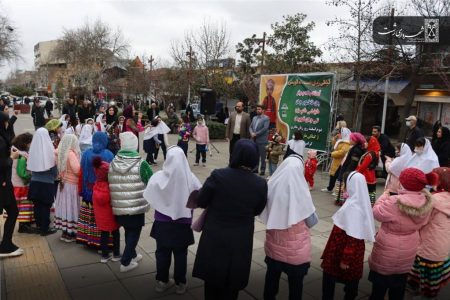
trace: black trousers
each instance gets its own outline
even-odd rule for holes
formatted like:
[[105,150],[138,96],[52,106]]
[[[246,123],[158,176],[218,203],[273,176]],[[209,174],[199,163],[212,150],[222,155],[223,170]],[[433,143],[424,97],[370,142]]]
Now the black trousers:
[[[322,300],[334,300],[335,285],[338,280],[332,276],[324,272],[323,274],[322,289]],[[351,300],[356,299],[356,298],[358,294],[358,290],[359,280],[357,281],[352,281],[344,282],[344,288],[345,294],[344,299],[347,300]]]
[[52,204],[42,203],[44,202],[38,201],[34,201],[34,213],[36,224],[36,225],[40,230],[41,233],[45,233],[49,230],[50,220],[50,212]]
[[210,284],[209,285],[207,281],[205,281],[204,286],[205,300],[234,300],[238,299],[239,294],[239,290],[230,290],[222,288],[218,288]]
[[157,242],[157,248],[155,253],[157,270],[156,279],[157,281],[161,281],[167,283],[169,279],[169,273],[171,262],[172,253],[174,257],[174,280],[177,285],[181,283],[186,284],[187,262],[188,247],[171,248],[162,246],[161,244]]
[[124,227],[125,233],[125,248],[122,255],[121,264],[125,266],[127,266],[130,264],[131,260],[137,256],[136,249],[139,240],[142,227]]
[[204,145],[196,144],[196,158],[195,162],[198,163],[199,163],[200,159],[200,155],[202,158],[202,163],[206,163],[206,145]]
[[230,139],[229,147],[230,159],[231,161],[231,157],[234,147],[235,143],[240,139],[240,134],[233,134],[233,136],[231,140]]
[[389,300],[403,299],[404,298],[408,274],[383,275],[373,271],[370,271],[369,275],[369,279],[372,283],[372,292],[369,300],[383,300],[387,291],[389,296]]
[[[106,258],[107,257],[108,257],[110,251],[109,250],[108,244],[110,233],[111,232],[105,231],[101,231],[101,238],[100,242],[101,244],[102,256]],[[113,240],[113,255],[116,256],[120,256],[120,233],[118,229],[111,233]]]
[[327,189],[328,191],[332,191],[334,188],[340,172],[340,166],[336,171],[334,175],[332,176],[330,175],[329,179],[329,183]]
[[12,239],[13,234],[17,218],[19,213],[16,201],[11,201],[11,203],[3,204],[3,208],[7,213],[8,217],[4,224],[3,237],[0,246],[0,251],[4,253],[15,251],[18,248],[13,244]]
[[304,276],[306,275],[310,266],[310,263],[306,263],[299,265],[292,265],[282,262],[274,260],[266,256],[265,261],[267,265],[267,269],[265,278],[264,293],[264,300],[275,300],[277,294],[279,290],[279,283],[281,275],[283,272],[287,274],[288,278],[289,288],[289,300],[302,300],[303,282]]
[[166,159],[167,147],[164,141],[164,135],[159,133],[158,138],[161,142],[160,147],[155,149],[154,158],[156,160],[158,156],[159,150],[159,148],[161,148],[163,153],[164,159],[164,160]]
[[179,146],[183,151],[186,157],[187,157],[188,147],[188,142],[184,141],[180,141],[182,140],[178,141],[177,146]]

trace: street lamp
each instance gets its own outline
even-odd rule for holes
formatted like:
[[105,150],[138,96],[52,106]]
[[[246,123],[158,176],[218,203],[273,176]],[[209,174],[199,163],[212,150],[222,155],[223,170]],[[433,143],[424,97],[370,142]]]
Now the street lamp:
[[263,74],[264,61],[265,55],[266,36],[266,32],[263,32],[263,38],[255,38],[254,40],[262,49],[262,56],[260,70],[260,74]]
[[[149,106],[152,100],[151,98],[152,82],[152,77],[153,65],[154,59],[152,55],[151,54],[149,60],[148,58],[149,68],[150,66],[149,73],[149,80],[150,78],[149,87],[149,91],[150,101]],[[156,99],[156,90],[155,92],[155,101]]]

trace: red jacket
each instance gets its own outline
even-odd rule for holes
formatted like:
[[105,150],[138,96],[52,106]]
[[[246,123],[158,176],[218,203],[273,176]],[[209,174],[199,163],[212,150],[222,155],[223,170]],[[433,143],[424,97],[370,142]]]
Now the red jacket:
[[108,181],[108,176],[109,164],[103,161],[102,160],[100,167],[96,168],[95,167],[96,181],[93,188],[93,196],[92,196],[94,212],[97,226],[99,230],[103,231],[107,231],[111,232],[119,228],[119,226],[112,212],[110,193]]

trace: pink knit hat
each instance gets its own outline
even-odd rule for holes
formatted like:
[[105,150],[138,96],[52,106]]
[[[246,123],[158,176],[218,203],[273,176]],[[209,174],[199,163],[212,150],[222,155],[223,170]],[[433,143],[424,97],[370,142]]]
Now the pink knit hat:
[[352,132],[350,135],[350,140],[356,143],[357,144],[364,145],[365,142],[366,144],[366,140],[365,138],[361,133],[357,132]]

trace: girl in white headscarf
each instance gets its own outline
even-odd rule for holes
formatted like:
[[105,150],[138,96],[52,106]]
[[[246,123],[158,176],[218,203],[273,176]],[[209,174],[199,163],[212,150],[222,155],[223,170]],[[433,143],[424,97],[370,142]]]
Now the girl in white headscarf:
[[155,173],[148,182],[147,187],[143,194],[145,198],[155,210],[154,221],[151,232],[151,236],[156,240],[157,246],[156,253],[157,271],[156,278],[157,282],[156,291],[162,292],[174,283],[169,280],[169,272],[171,257],[173,252],[175,263],[175,270],[180,270],[180,272],[175,271],[174,277],[177,288],[176,293],[183,294],[186,290],[186,275],[187,253],[188,246],[194,243],[193,233],[191,228],[192,218],[192,210],[186,207],[190,194],[194,191],[201,189],[201,183],[191,171],[188,162],[182,149],[178,145],[168,149],[166,161],[164,162],[162,170]]
[[303,279],[309,268],[311,260],[311,241],[309,228],[318,222],[308,185],[305,179],[303,170],[304,166],[302,158],[297,155],[291,155],[283,161],[268,181],[268,200],[265,208],[259,217],[266,225],[266,236],[265,247],[267,270],[265,279],[264,294],[264,299],[274,299],[277,294],[281,272],[285,272],[289,279],[289,299],[300,299],[302,294]]
[[412,155],[410,148],[407,144],[403,143],[396,146],[396,158],[386,157],[385,167],[387,172],[388,172],[388,176],[386,180],[385,191],[389,192],[390,195],[396,195],[401,188],[400,184],[399,179],[400,174],[406,167],[407,162],[411,159]]
[[57,166],[60,179],[59,187],[57,190],[55,206],[56,210],[55,217],[55,227],[62,230],[61,240],[67,242],[71,242],[75,241],[76,235],[76,228],[80,207],[80,200],[78,194],[78,181],[80,173],[80,150],[77,137],[72,134],[65,134],[59,144]]
[[49,228],[50,220],[50,210],[54,200],[56,191],[55,182],[57,175],[55,152],[48,130],[44,128],[39,128],[34,135],[29,151],[29,155],[27,163],[27,169],[31,171],[32,173],[29,189],[29,198],[34,204],[34,213],[37,227],[40,229],[41,235],[45,236],[56,232],[54,228]]
[[104,119],[104,115],[105,114],[101,113],[97,116],[95,124],[95,131],[107,132],[105,127],[103,117]]
[[335,282],[345,283],[345,299],[355,299],[358,292],[358,285],[363,273],[363,269],[365,246],[364,240],[374,243],[375,237],[375,232],[374,219],[365,177],[359,173],[353,170],[348,176],[346,180],[346,189],[349,196],[343,205],[333,216],[334,227],[330,235],[326,246],[321,258],[323,259],[321,266],[323,270],[323,274],[322,295],[323,299],[334,299]]
[[93,126],[89,124],[86,124],[82,127],[79,139],[79,144],[81,152],[82,153],[88,149],[92,147],[92,138],[94,131],[94,130]]
[[440,167],[438,158],[436,154],[432,148],[430,141],[428,139],[421,137],[416,140],[415,145],[414,153],[405,166],[408,168],[416,168],[420,170],[426,174],[430,173],[434,169]]
[[62,124],[61,133],[62,134],[64,134],[66,129],[67,129],[69,121],[69,117],[70,118],[68,114],[64,114],[60,117],[59,121],[60,120]]

